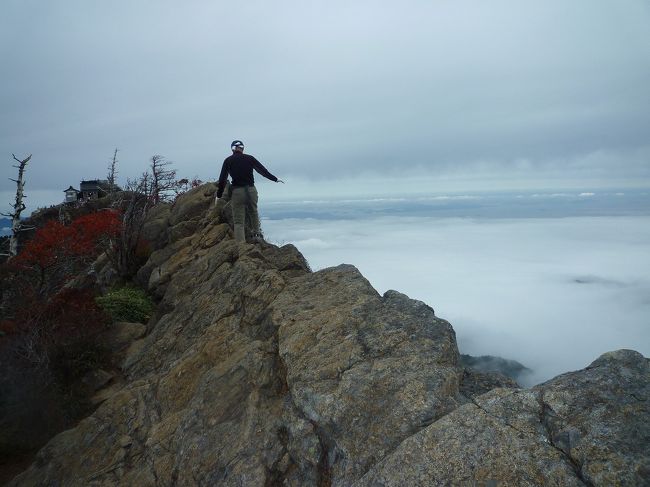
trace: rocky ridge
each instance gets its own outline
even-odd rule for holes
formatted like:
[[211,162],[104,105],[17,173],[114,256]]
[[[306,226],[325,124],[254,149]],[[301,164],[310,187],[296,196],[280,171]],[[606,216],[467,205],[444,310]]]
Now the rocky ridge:
[[161,301],[144,337],[131,345],[123,360],[124,386],[110,394],[92,415],[51,440],[38,454],[32,466],[9,485],[104,486],[182,486],[205,485],[243,486],[552,485],[650,485],[650,361],[636,352],[624,350],[605,354],[584,370],[565,374],[531,389],[520,389],[504,378],[472,372],[461,366],[453,328],[428,306],[392,290],[380,296],[354,267],[346,264],[312,273],[301,254],[292,245],[238,244],[231,238],[228,206],[214,204],[214,185],[207,185],[183,195],[174,207],[159,209],[145,231],[156,248],[137,278]]

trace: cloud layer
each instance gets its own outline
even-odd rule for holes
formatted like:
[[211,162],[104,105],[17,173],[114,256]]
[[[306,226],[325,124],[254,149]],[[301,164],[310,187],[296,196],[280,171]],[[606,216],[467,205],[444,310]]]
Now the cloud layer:
[[517,360],[532,369],[530,384],[546,380],[560,373],[584,367],[605,351],[630,347],[650,357],[650,284],[646,271],[650,265],[650,217],[598,217],[582,218],[487,220],[411,217],[352,220],[265,220],[263,225],[268,239],[281,243],[294,243],[304,254],[314,269],[345,263],[355,264],[380,293],[395,289],[432,306],[437,315],[450,321],[456,331],[461,352],[476,355],[495,355]]

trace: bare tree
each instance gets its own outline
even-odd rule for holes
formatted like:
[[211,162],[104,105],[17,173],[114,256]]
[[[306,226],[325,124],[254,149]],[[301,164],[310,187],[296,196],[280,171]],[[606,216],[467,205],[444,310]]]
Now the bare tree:
[[137,252],[141,239],[142,230],[148,213],[153,203],[152,190],[152,178],[150,172],[145,172],[138,180],[128,180],[121,200],[115,203],[123,208],[122,219],[122,226],[119,238],[110,255],[113,262],[114,267],[122,277],[128,277],[137,269]]
[[159,203],[159,202],[168,200],[176,186],[176,170],[168,169],[172,162],[165,160],[164,156],[158,155],[151,156],[151,194],[154,205]]
[[109,191],[110,193],[114,192],[116,187],[115,184],[115,178],[118,172],[116,165],[118,161],[117,158],[118,148],[115,148],[112,160],[109,164],[108,169],[108,173],[107,178],[109,186]]
[[31,229],[33,227],[25,227],[22,223],[20,217],[21,213],[26,207],[22,200],[27,197],[24,194],[24,185],[25,187],[24,175],[25,167],[31,158],[31,154],[26,158],[22,160],[18,159],[13,153],[12,155],[14,160],[20,164],[12,166],[18,169],[18,179],[8,178],[17,183],[16,197],[12,213],[2,213],[3,216],[12,217],[12,234],[10,238],[9,253],[4,255],[8,255],[8,259],[17,255],[18,247],[18,236],[19,232]]

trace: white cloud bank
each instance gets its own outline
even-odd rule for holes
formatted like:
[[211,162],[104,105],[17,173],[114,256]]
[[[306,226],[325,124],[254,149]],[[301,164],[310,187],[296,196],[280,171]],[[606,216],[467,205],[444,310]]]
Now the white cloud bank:
[[437,315],[450,321],[456,330],[460,351],[474,355],[493,354],[517,360],[534,370],[529,383],[546,380],[560,373],[585,367],[600,354],[613,349],[632,348],[649,357],[650,353],[650,216],[634,217],[596,217],[580,218],[491,220],[416,218],[381,218],[372,220],[332,221],[301,219],[263,221],[267,239],[277,243],[295,243],[315,270],[345,262],[356,265],[379,292],[395,289],[434,307]]

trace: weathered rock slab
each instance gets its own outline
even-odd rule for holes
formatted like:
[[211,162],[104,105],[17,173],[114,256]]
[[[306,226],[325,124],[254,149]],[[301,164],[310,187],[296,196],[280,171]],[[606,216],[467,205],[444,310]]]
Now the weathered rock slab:
[[622,350],[603,355],[584,370],[565,374],[529,390],[496,389],[463,406],[402,443],[391,455],[368,472],[355,486],[458,485],[540,486],[555,485],[641,486],[650,484],[650,361],[636,352]]

